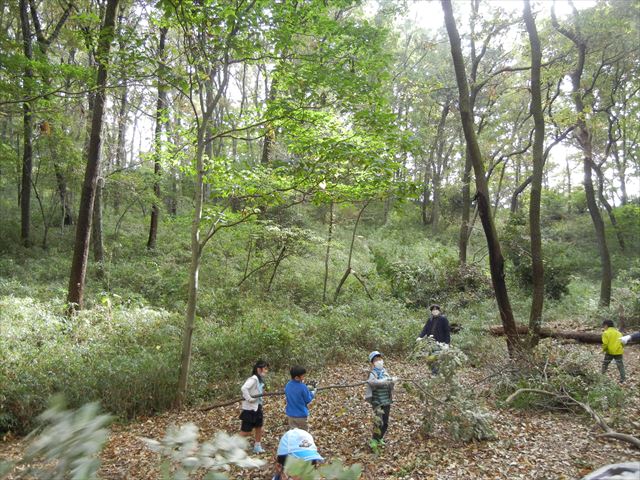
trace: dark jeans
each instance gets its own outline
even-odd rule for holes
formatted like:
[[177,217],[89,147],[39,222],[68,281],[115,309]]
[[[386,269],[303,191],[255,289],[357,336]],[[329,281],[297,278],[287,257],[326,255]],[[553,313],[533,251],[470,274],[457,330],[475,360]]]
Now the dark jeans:
[[374,420],[373,439],[376,440],[381,440],[387,431],[389,419],[391,405],[384,405],[380,406],[374,407],[374,412],[376,416]]
[[608,368],[608,367],[612,360],[615,360],[620,376],[620,382],[625,382],[625,370],[623,362],[623,354],[617,355],[613,355],[606,353],[605,354],[602,364],[602,373],[604,374]]

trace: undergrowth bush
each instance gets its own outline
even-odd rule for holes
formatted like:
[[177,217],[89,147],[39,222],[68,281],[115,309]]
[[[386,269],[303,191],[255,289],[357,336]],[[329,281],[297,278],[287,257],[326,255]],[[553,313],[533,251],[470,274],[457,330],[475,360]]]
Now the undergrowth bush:
[[[505,230],[503,244],[506,257],[509,261],[508,267],[517,280],[520,288],[527,291],[531,290],[533,283],[533,274],[531,260],[529,233],[527,222],[522,214],[514,214],[510,219]],[[571,247],[565,243],[554,242],[548,239],[543,239],[543,248],[544,279],[545,297],[557,300],[569,293],[568,287],[571,279],[571,273],[576,266],[572,260]]]
[[22,432],[31,427],[31,422],[45,409],[48,399],[56,393],[63,393],[72,406],[78,406],[88,401],[99,401],[110,409],[124,417],[164,410],[171,404],[177,383],[177,366],[179,362],[180,330],[176,324],[177,318],[164,312],[147,309],[124,310],[104,308],[81,312],[77,317],[69,319],[62,314],[64,305],[42,304],[24,299],[5,297],[0,300],[0,324],[2,328],[0,341],[0,431],[12,430]]
[[424,243],[411,246],[383,243],[372,249],[377,272],[389,282],[392,295],[409,306],[425,307],[432,303],[459,298],[462,306],[487,297],[491,291],[490,282],[485,272],[475,264],[459,265],[457,252],[450,248],[444,248],[439,244]]
[[517,368],[503,371],[495,383],[495,390],[498,395],[505,397],[520,389],[536,389],[546,391],[554,395],[543,395],[526,392],[516,397],[512,404],[518,408],[547,409],[567,408],[567,403],[560,397],[567,395],[598,410],[606,410],[623,406],[625,398],[624,391],[591,366],[591,355],[578,349],[559,349],[552,341],[544,340],[538,347],[528,362],[522,362]]
[[476,440],[487,440],[495,438],[496,434],[492,426],[493,417],[482,405],[472,389],[466,388],[459,382],[458,373],[467,361],[466,355],[458,348],[439,343],[429,338],[419,341],[410,357],[420,362],[424,362],[437,368],[437,374],[428,381],[407,385],[408,390],[417,392],[423,403],[422,422],[421,427],[424,434],[430,434],[439,426],[443,426],[454,439],[466,442]]

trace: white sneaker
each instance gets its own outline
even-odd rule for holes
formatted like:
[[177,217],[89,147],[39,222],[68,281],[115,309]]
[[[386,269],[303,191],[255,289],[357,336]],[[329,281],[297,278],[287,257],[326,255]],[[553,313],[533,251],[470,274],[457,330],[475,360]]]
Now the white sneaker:
[[256,454],[260,454],[265,453],[265,451],[261,445],[256,445],[255,447],[254,445],[253,452]]

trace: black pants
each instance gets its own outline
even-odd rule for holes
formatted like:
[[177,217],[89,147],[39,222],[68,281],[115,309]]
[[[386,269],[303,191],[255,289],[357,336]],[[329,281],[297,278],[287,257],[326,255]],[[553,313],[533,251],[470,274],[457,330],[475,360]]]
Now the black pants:
[[381,406],[374,407],[374,412],[376,416],[374,420],[373,439],[377,440],[381,440],[384,436],[387,430],[388,426],[391,405],[385,405]]

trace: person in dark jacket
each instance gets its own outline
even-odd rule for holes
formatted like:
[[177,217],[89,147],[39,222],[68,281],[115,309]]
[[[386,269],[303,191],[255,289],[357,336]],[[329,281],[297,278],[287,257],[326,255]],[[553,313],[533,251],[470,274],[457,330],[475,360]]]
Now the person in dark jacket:
[[420,334],[416,340],[418,341],[425,337],[431,337],[438,342],[448,345],[450,344],[450,325],[446,316],[441,313],[440,305],[434,304],[429,307],[430,315],[428,320],[422,330]]

